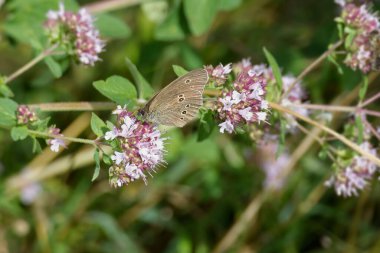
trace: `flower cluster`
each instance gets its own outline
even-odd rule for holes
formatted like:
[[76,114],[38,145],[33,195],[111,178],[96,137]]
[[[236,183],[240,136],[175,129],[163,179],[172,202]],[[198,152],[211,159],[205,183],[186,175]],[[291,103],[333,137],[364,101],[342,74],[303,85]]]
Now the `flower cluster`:
[[265,99],[266,89],[266,82],[264,76],[256,71],[251,70],[247,72],[242,72],[237,75],[237,79],[234,81],[232,90],[224,90],[217,103],[217,111],[220,119],[225,121],[219,125],[221,133],[227,132],[232,133],[237,125],[241,123],[248,123],[265,121],[267,116],[268,103]]
[[[284,94],[281,98],[280,103],[281,105],[290,109],[304,116],[308,116],[308,110],[299,106],[295,106],[302,104],[306,97],[306,93],[301,84],[301,82],[297,81],[295,77],[291,75],[283,75],[282,78],[283,87],[282,85],[282,94]],[[269,85],[274,85],[276,81],[271,68],[266,66],[265,64],[252,65],[249,59],[245,59],[235,64],[234,64],[233,68],[236,74],[245,73],[250,73],[254,72],[259,73],[263,75],[268,86]],[[296,121],[292,115],[284,114],[287,121],[287,128],[289,131],[293,131],[296,125]]]
[[17,123],[20,124],[27,124],[34,121],[38,120],[38,118],[35,112],[31,110],[30,109],[28,106],[24,105],[20,105],[17,110]]
[[62,147],[66,148],[66,145],[63,139],[62,139],[58,137],[63,137],[63,134],[60,133],[60,129],[55,127],[56,126],[51,126],[50,128],[49,126],[48,132],[49,134],[57,136],[57,138],[49,139],[46,140],[46,142],[50,147],[50,149],[54,152],[58,152],[60,147]]
[[380,40],[379,36],[380,32],[380,24],[378,16],[370,11],[367,5],[356,6],[355,4],[340,0],[341,1],[336,1],[342,8],[341,16],[336,20],[340,23],[347,27],[344,31],[346,38],[345,46],[348,53],[345,60],[345,64],[355,70],[358,69],[364,73],[368,73],[373,69],[378,69],[378,53],[380,44]]
[[[377,166],[371,161],[361,156],[357,155],[352,158],[351,163],[346,167],[339,170],[324,183],[328,187],[334,187],[336,192],[338,196],[349,197],[358,195],[358,192],[364,189],[372,178],[377,170]],[[372,146],[369,142],[365,142],[361,144],[361,148],[365,151],[370,153],[376,156],[377,154],[376,149],[372,148]]]
[[116,146],[114,153],[111,157],[112,161],[112,165],[109,170],[110,184],[115,187],[119,187],[137,179],[141,179],[146,183],[146,172],[151,175],[152,170],[154,173],[155,167],[165,162],[163,158],[164,150],[164,141],[158,128],[147,122],[140,121],[125,109],[119,106],[113,113],[117,115],[118,119],[118,127],[115,126],[111,131],[106,132],[104,139],[109,141],[113,147]]
[[208,72],[209,80],[210,82],[214,82],[216,86],[220,86],[224,84],[232,70],[231,66],[232,64],[231,63],[224,66],[221,64],[217,65],[219,66],[213,67],[212,65],[206,66],[205,67],[206,71]]
[[45,22],[45,26],[48,32],[52,44],[58,44],[62,46],[69,55],[75,56],[78,61],[85,65],[94,65],[94,63],[100,60],[98,54],[102,52],[105,44],[99,37],[99,31],[94,26],[94,21],[90,14],[85,9],[81,9],[77,14],[69,11],[65,11],[63,4],[60,3],[58,12],[50,10],[47,14],[47,21]]

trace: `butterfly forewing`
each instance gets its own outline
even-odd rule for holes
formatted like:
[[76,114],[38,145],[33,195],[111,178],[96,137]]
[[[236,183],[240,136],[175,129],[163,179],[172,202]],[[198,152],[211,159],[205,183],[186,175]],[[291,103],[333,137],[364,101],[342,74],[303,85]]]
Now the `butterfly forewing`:
[[196,69],[178,78],[164,88],[148,102],[144,109],[148,115],[148,117],[151,121],[159,124],[176,126],[181,127],[194,118],[197,114],[199,109],[203,103],[203,91],[208,79],[207,71],[203,69]]

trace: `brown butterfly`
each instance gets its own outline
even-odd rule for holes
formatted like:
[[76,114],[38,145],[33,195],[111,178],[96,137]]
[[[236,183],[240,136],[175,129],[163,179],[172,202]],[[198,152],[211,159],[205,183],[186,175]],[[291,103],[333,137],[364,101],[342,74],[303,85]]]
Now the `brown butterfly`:
[[206,69],[196,69],[176,79],[160,91],[149,100],[143,109],[142,108],[139,112],[143,119],[153,123],[171,126],[182,127],[194,118],[196,117],[199,109],[203,104],[203,94],[204,88],[208,80],[208,75]]

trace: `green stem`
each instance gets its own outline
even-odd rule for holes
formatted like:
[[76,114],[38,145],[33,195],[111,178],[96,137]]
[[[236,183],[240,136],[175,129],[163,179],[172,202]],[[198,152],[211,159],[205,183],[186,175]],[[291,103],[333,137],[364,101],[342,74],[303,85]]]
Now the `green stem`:
[[33,130],[28,130],[28,133],[37,137],[50,138],[55,139],[59,139],[71,142],[75,142],[80,143],[87,144],[95,146],[97,146],[97,142],[95,140],[91,140],[79,138],[69,137],[58,135],[51,134],[37,131]]
[[53,45],[53,46],[40,53],[40,54],[33,59],[22,67],[7,77],[5,83],[7,84],[15,79],[19,76],[27,71],[38,63],[46,57],[52,54],[55,49],[57,46],[58,45]]

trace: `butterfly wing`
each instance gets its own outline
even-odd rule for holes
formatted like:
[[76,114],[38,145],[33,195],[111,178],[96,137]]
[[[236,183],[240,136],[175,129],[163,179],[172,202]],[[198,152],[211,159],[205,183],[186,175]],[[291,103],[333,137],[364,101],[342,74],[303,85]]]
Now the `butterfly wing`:
[[158,124],[173,126],[182,127],[196,116],[199,109],[203,104],[203,94],[204,88],[208,80],[208,75],[206,70],[202,69],[198,69],[189,72],[173,81],[152,98],[147,104],[144,109],[147,114],[148,120]]

